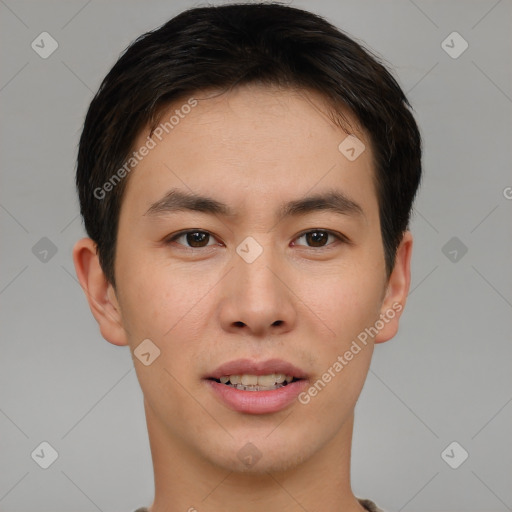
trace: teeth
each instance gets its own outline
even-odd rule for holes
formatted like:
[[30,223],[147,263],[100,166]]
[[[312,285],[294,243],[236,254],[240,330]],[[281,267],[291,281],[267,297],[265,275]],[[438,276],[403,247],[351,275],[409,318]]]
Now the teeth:
[[282,374],[276,374],[276,383],[283,383],[286,379],[286,375]]
[[257,376],[257,385],[267,387],[274,386],[276,383],[276,377],[275,374],[259,376]]
[[250,386],[258,385],[258,377],[254,375],[247,375],[245,374],[241,376],[241,383],[245,386],[252,385]]
[[282,374],[272,374],[256,376],[256,375],[245,374],[241,375],[235,375],[223,376],[219,379],[221,383],[226,384],[230,383],[230,384],[235,386],[239,385],[246,386],[272,387],[276,385],[284,385],[285,382],[289,383],[293,380],[293,376]]
[[239,375],[232,375],[228,377],[231,382],[231,384],[235,385],[237,384],[241,384],[241,376]]

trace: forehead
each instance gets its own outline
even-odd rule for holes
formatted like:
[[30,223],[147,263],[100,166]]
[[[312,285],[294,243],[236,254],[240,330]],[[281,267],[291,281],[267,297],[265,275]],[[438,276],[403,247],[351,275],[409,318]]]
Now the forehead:
[[[176,101],[163,112],[149,140],[149,126],[141,131],[134,145],[135,151],[151,142],[152,147],[138,163],[130,175],[123,205],[127,203],[141,214],[169,189],[178,187],[189,193],[211,196],[213,191],[222,196],[222,201],[240,208],[282,200],[286,194],[292,198],[310,191],[338,188],[359,196],[358,202],[375,203],[375,188],[373,184],[373,158],[369,142],[358,126],[357,120],[348,113],[344,113],[356,135],[357,139],[347,139],[347,133],[332,121],[330,110],[320,95],[311,92],[286,90],[254,85],[239,87],[225,94],[198,93]],[[353,148],[359,155],[352,160],[353,152],[346,152],[347,140],[360,145]]]

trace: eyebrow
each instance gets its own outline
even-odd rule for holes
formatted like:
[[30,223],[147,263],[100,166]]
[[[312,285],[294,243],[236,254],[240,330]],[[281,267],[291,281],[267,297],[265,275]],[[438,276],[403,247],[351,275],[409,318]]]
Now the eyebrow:
[[[144,214],[153,217],[164,215],[180,211],[193,211],[230,218],[234,218],[239,215],[226,204],[212,198],[192,193],[188,193],[178,189],[171,189],[163,197],[152,204]],[[279,222],[285,217],[306,215],[316,211],[330,211],[342,215],[365,216],[361,206],[340,191],[333,190],[309,196],[282,204],[276,212],[276,217]]]

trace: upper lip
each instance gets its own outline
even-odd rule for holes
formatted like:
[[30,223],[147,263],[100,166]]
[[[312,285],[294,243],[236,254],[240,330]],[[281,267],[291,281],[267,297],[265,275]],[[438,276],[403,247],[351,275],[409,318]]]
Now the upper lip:
[[242,375],[244,374],[261,376],[259,375],[279,374],[290,375],[298,379],[302,379],[307,377],[306,373],[290,363],[280,359],[270,359],[263,361],[256,361],[248,359],[238,359],[222,364],[210,374],[206,377],[212,379],[219,379],[223,376],[236,375]]

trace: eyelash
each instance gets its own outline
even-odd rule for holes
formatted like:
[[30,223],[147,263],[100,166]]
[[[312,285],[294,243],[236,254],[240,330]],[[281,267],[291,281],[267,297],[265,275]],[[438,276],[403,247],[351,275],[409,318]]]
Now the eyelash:
[[[322,229],[309,229],[299,234],[294,240],[301,238],[310,233],[321,233],[334,236],[339,242],[346,244],[350,244],[350,241],[344,234],[330,230]],[[180,238],[187,235],[187,234],[196,233],[206,234],[214,238],[216,237],[207,231],[196,229],[192,229],[179,232],[168,237],[164,241],[166,245],[174,242]],[[187,250],[196,250],[205,249],[212,246],[208,245],[203,247],[189,247],[179,243]],[[333,243],[319,247],[305,246],[299,245],[302,247],[306,247],[310,249],[323,249],[329,247]]]

